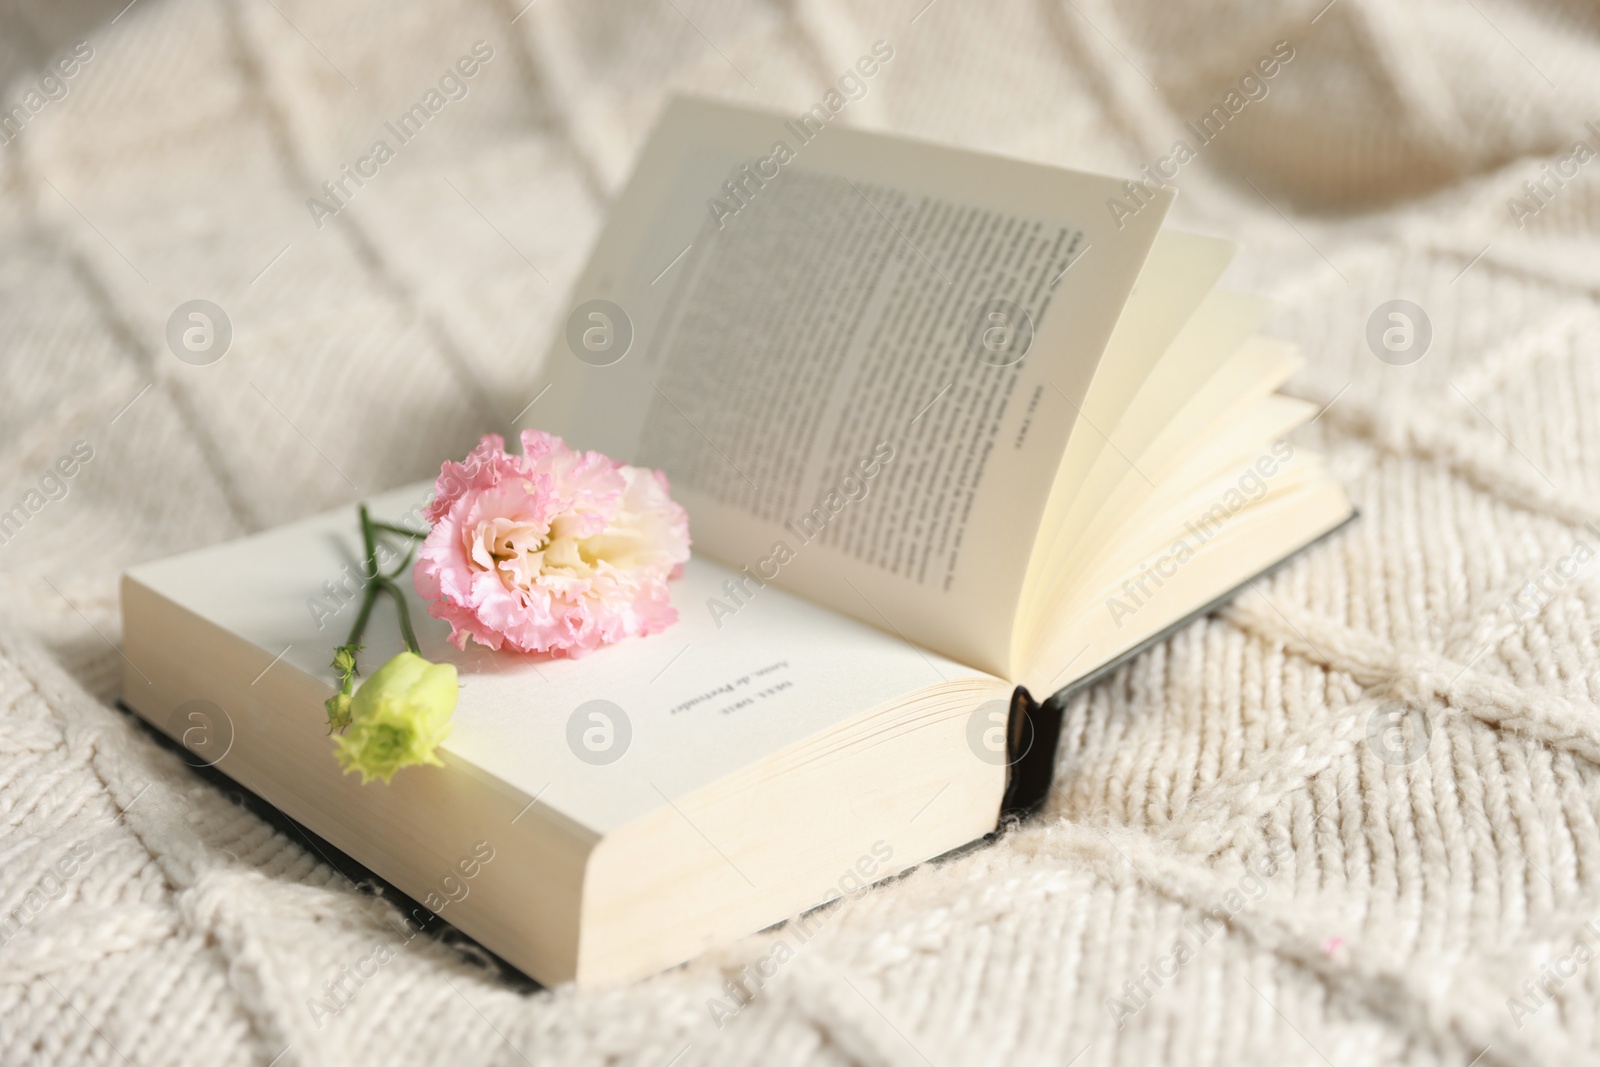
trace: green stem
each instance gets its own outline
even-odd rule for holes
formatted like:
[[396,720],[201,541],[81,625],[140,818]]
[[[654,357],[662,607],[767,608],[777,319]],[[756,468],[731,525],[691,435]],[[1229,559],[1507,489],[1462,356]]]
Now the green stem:
[[376,545],[373,520],[365,503],[361,503],[358,507],[360,526],[365,552],[363,563],[363,573],[366,573],[366,567],[371,567],[374,574],[376,574]]
[[382,586],[392,597],[396,605],[401,632],[407,647],[413,654],[422,655],[409,616],[409,610],[402,591],[393,581],[385,578],[379,580]]
[[416,547],[414,543],[411,548],[398,566],[385,577],[391,580],[396,579],[410,568],[413,562],[416,552]]
[[361,606],[346,644],[352,646],[358,645],[369,619],[377,594],[376,581],[380,578],[376,558],[376,546],[372,520],[365,504],[360,504],[359,511],[361,533],[366,554],[362,566],[362,573],[367,575],[369,568],[371,575],[365,586]]
[[405,537],[413,540],[426,538],[428,530],[418,531],[395,524],[382,521],[374,520],[371,524],[374,529]]
[[[358,508],[363,546],[366,551],[361,570],[367,577],[359,610],[345,645],[336,649],[333,665],[339,672],[339,690],[326,704],[330,730],[342,730],[349,725],[351,704],[355,678],[359,674],[358,655],[361,650],[360,640],[368,623],[379,592],[388,592],[396,605],[401,632],[408,650],[415,655],[421,655],[404,596],[394,579],[410,565],[417,549],[416,540],[422,535],[390,524],[374,522],[365,503]],[[391,574],[384,574],[378,566],[376,532],[381,529],[387,532],[404,534],[410,539],[410,548],[400,566]]]
[[[404,528],[373,521],[365,503],[358,506],[361,536],[365,553],[361,571],[366,577],[360,608],[345,645],[335,650],[333,665],[339,672],[339,690],[326,703],[330,730],[342,730],[349,725],[354,680],[359,673],[357,657],[361,649],[360,641],[380,592],[388,592],[395,601],[402,635],[410,652],[420,657],[420,650],[409,616],[409,611],[400,588],[393,581],[410,563],[416,551],[416,541],[422,535]],[[395,574],[383,574],[378,565],[376,531],[405,535],[410,543],[410,549]]]
[[346,643],[350,646],[357,646],[367,624],[376,600],[376,590],[370,582],[363,594],[363,599],[357,616]]

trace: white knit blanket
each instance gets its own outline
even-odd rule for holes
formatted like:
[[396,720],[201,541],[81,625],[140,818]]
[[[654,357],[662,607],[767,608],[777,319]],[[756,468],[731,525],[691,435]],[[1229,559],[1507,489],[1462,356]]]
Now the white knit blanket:
[[[0,513],[21,505],[0,559],[0,1061],[7,1064],[1046,1063],[1567,1064],[1600,1055],[1600,650],[1600,308],[1600,165],[1572,146],[1599,147],[1600,44],[1592,8],[1499,0],[1224,2],[1069,0],[686,0],[319,4],[308,0],[37,0],[0,10],[0,407]],[[735,1013],[726,984],[774,953],[781,927],[614,993],[527,990],[455,946],[399,933],[395,910],[192,774],[114,709],[122,672],[116,579],[123,567],[270,526],[420,477],[524,410],[572,280],[666,92],[682,89],[800,112],[880,40],[895,52],[841,121],[1130,177],[1189,143],[1174,223],[1245,242],[1229,284],[1282,298],[1272,330],[1299,342],[1310,361],[1290,390],[1327,408],[1302,440],[1325,451],[1365,514],[1361,523],[1071,703],[1047,809],[989,845],[924,866],[840,911]],[[167,341],[168,318],[190,299],[215,301],[233,326],[223,359],[180,361]],[[1374,309],[1398,298],[1424,309],[1432,340],[1411,363],[1367,339]],[[493,56],[445,85],[424,129],[380,163],[361,160],[478,42]],[[1293,52],[1269,77],[1246,78],[1280,41]]]

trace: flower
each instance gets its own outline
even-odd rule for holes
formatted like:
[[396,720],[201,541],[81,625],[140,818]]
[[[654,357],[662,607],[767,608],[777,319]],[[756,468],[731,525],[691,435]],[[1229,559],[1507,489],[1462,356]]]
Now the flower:
[[398,653],[361,685],[351,700],[348,732],[335,738],[336,754],[346,773],[359,770],[364,785],[374,777],[389,783],[395,773],[403,767],[418,764],[442,765],[434,750],[450,731],[450,720],[458,698],[456,667],[449,664],[435,664],[410,651]]
[[429,604],[429,614],[452,624],[452,641],[461,649],[469,637],[490,648],[577,656],[625,637],[660,632],[677,619],[666,585],[690,556],[687,513],[670,498],[667,479],[661,472],[629,466],[594,452],[573,452],[560,438],[529,429],[521,433],[522,455],[507,454],[500,435],[487,434],[462,463],[445,462],[436,485],[436,495],[423,514],[434,524],[422,547],[413,573],[417,591]]

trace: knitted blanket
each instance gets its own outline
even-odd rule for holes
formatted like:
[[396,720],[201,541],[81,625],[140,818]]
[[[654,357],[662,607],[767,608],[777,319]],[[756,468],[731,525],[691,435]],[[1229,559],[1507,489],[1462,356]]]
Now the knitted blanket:
[[[1078,0],[534,0],[326,5],[304,0],[35,0],[0,9],[0,864],[0,1063],[117,1064],[1280,1063],[1557,1064],[1600,1055],[1600,419],[1600,18],[1565,0],[1267,0],[1259,3]],[[1070,703],[1052,799],[1038,816],[837,907],[804,944],[780,926],[631,987],[598,994],[527,988],[461,945],[410,932],[393,905],[184,765],[121,714],[117,576],[125,566],[258,530],[420,477],[523,416],[573,278],[667,91],[684,90],[800,112],[821,98],[879,40],[894,53],[838,121],[1177,186],[1173,224],[1245,243],[1226,283],[1283,301],[1272,327],[1310,357],[1289,390],[1325,408],[1299,440],[1326,453],[1365,515],[1361,522]]]

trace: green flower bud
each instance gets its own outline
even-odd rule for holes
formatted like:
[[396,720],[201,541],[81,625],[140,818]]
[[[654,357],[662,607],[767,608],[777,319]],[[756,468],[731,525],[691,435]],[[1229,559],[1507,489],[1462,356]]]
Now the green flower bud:
[[336,648],[332,666],[343,676],[358,674],[356,655],[360,650],[360,645],[344,645]]
[[345,734],[335,738],[337,756],[346,773],[360,771],[363,784],[378,777],[387,784],[401,767],[424,763],[443,766],[434,750],[450,732],[451,716],[458,699],[457,671],[453,665],[432,663],[411,652],[399,653],[359,686],[349,704],[350,726]]
[[351,706],[354,700],[350,694],[343,692],[339,692],[327,700],[325,704],[330,731],[337,731],[345,729],[351,721]]

